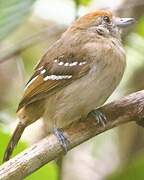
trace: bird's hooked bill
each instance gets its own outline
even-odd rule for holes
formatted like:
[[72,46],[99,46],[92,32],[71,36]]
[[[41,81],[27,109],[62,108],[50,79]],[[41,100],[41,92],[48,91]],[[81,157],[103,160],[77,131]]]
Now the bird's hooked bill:
[[114,21],[115,25],[119,27],[126,27],[134,23],[135,21],[135,19],[133,18],[115,18]]

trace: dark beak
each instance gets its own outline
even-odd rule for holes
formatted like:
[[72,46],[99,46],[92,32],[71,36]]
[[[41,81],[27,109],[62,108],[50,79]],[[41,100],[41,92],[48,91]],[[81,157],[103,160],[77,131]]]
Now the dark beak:
[[115,18],[114,20],[114,24],[119,27],[121,28],[126,27],[134,23],[135,21],[135,19],[133,18]]

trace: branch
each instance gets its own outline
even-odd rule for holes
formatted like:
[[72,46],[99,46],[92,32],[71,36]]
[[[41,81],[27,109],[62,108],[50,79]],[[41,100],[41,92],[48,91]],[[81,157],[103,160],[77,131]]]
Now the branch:
[[[107,121],[105,127],[99,124],[97,124],[95,118],[91,116],[87,117],[87,119],[79,121],[72,125],[64,129],[64,133],[65,137],[69,140],[68,150],[69,150],[76,146],[97,135],[112,128],[128,122],[142,120],[144,117],[144,90],[137,92],[123,98],[117,101],[108,104],[97,109],[106,115]],[[43,139],[15,157],[2,165],[0,168],[0,179],[7,180],[12,180],[16,179],[19,180],[24,178],[44,165],[59,156],[63,151],[56,137],[52,133],[50,135]]]
[[65,28],[64,26],[57,25],[53,25],[53,26],[46,28],[42,29],[41,31],[37,32],[30,36],[25,37],[24,39],[19,41],[13,45],[12,45],[9,47],[7,47],[2,50],[0,50],[0,64],[9,60],[13,57],[19,54],[26,49],[32,46],[41,42],[47,41],[48,39],[52,37],[59,36],[64,32]]
[[[50,37],[60,35],[64,32],[66,28],[65,26],[55,25],[54,26],[43,29],[39,32],[33,34],[33,35],[26,37],[13,45],[9,47],[4,48],[4,50],[0,50],[0,64],[6,61],[11,60],[9,59],[19,54],[26,49],[34,45],[44,41],[47,41]],[[132,0],[125,0],[123,4],[122,2],[122,5],[115,9],[115,13],[120,16],[131,17],[135,17],[137,20],[141,18],[144,13],[143,8],[144,10],[144,2],[141,0],[136,0],[138,1]],[[123,35],[123,38],[131,31],[134,26],[130,27],[132,28],[127,28],[127,29]],[[78,2],[79,1],[75,0],[76,4],[76,12],[78,7]]]

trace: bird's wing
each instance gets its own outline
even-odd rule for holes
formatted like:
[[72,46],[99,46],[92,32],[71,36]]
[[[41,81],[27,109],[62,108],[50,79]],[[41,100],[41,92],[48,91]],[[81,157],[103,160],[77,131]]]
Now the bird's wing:
[[48,52],[40,62],[36,68],[35,71],[34,75],[31,77],[26,86],[25,89],[23,97],[18,107],[17,111],[21,109],[22,107],[27,105],[31,103],[42,99],[48,97],[53,94],[54,94],[61,89],[70,84],[75,80],[80,78],[88,73],[90,69],[90,66],[84,56],[78,57],[77,57],[73,54],[64,54],[60,56],[57,58],[51,59],[49,60],[48,56]]

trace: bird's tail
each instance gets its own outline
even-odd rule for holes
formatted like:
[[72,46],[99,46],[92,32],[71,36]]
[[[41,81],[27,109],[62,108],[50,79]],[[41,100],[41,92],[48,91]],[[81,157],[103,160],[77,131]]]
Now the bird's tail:
[[25,128],[26,127],[24,123],[20,122],[19,122],[10,140],[5,151],[3,159],[3,162],[8,161],[10,158],[16,145],[17,145],[20,138]]

